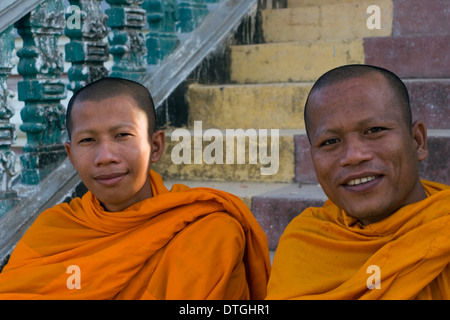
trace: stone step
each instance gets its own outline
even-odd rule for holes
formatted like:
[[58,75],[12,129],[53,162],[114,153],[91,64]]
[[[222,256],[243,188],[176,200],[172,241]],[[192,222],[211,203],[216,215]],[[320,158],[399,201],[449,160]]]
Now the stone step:
[[282,83],[235,85],[201,85],[195,84],[190,86],[188,91],[189,113],[189,127],[193,126],[194,121],[201,120],[205,128],[217,128],[221,129],[232,128],[250,128],[257,129],[266,128],[289,129],[304,129],[303,111],[307,96],[312,86],[312,82],[306,83]]
[[229,181],[223,182],[206,181],[178,180],[164,179],[166,187],[170,189],[173,185],[179,183],[187,185],[191,187],[208,187],[228,192],[240,197],[252,212],[268,237],[270,250],[275,250],[277,246],[279,238],[289,222],[306,208],[312,206],[322,206],[327,199],[321,188],[317,184],[313,185],[303,185],[300,187],[298,183],[271,183],[233,182]]
[[206,135],[208,131],[206,125],[202,129],[197,125],[192,129],[184,129],[166,130],[166,144],[165,153],[158,163],[151,165],[155,170],[161,174],[164,179],[171,179],[201,181],[230,181],[253,182],[280,182],[289,183],[294,181],[295,174],[294,169],[295,158],[294,143],[294,136],[303,131],[293,130],[268,130],[260,129],[234,130],[240,128],[231,128],[227,130],[213,129],[209,140]]
[[[319,40],[343,40],[366,37],[387,36],[392,34],[393,7],[392,0],[365,0],[356,2],[335,2],[325,3],[307,6],[274,10],[265,10],[261,11],[264,40],[269,43],[276,42]],[[367,14],[367,8],[374,4],[379,6],[381,19],[380,23],[381,29],[369,29],[367,26],[367,20],[370,14]]]
[[241,83],[264,83],[287,82],[314,81],[323,73],[335,67],[346,64],[359,63],[364,63],[364,54],[363,43],[361,39],[354,40],[311,41],[276,43],[238,46],[231,46],[231,65],[230,78],[232,82]]
[[426,127],[429,129],[445,129],[450,128],[450,79],[419,79],[415,80],[404,80],[404,81],[409,93],[413,120],[419,120],[425,123]]
[[427,35],[366,38],[364,40],[365,63],[374,65],[386,68],[392,71],[402,78],[450,78],[450,40],[450,34],[443,34],[439,35]]
[[[443,183],[450,185],[450,174],[448,156],[448,152],[450,149],[450,129],[433,129],[428,131],[428,137],[427,139],[429,154],[428,158],[421,162],[419,168],[420,178]],[[317,183],[317,179],[309,152],[309,144],[306,133],[296,134],[294,138],[295,148],[295,181],[302,183]]]
[[450,19],[449,0],[429,0],[425,1],[421,0],[395,0],[394,9],[395,20],[393,24],[393,36],[410,35],[441,34],[450,34]]
[[421,162],[419,174],[424,179],[443,183],[450,185],[449,153],[450,147],[450,129],[444,129],[440,130],[428,130],[428,145],[429,155],[427,159]]
[[[249,128],[258,129],[262,128],[293,129],[304,129],[303,111],[307,96],[314,82],[292,82],[286,83],[235,85],[201,85],[195,84],[190,86],[188,91],[189,111],[189,127],[193,126],[194,121],[201,120],[205,128]],[[404,81],[409,91],[412,111],[414,119],[421,119],[426,125],[428,129],[450,128],[450,79],[424,79],[408,80]],[[243,114],[245,111],[245,116],[236,117],[235,114]]]
[[[289,188],[297,188],[299,183],[275,183],[253,182],[227,181],[203,181],[195,180],[173,179],[166,179],[165,177],[164,182],[165,186],[169,189],[176,184],[183,184],[192,188],[199,187],[203,187],[212,188],[228,192],[240,197],[250,210],[252,207],[252,202],[254,197],[262,195],[270,194],[277,191],[277,190]],[[321,192],[321,188],[319,188]]]

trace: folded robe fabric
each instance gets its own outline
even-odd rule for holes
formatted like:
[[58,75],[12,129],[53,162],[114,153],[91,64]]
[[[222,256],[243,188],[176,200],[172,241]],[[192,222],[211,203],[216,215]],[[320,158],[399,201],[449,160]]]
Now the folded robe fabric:
[[228,193],[208,188],[192,188],[182,185],[174,185],[170,192],[166,189],[160,176],[152,170],[150,174],[153,197],[137,203],[121,212],[106,212],[90,191],[82,197],[72,200],[70,204],[61,204],[43,212],[36,220],[16,246],[8,263],[0,274],[0,299],[264,299],[266,292],[266,287],[270,269],[270,262],[266,236],[245,204],[237,197]]
[[426,199],[403,207],[384,220],[365,226],[361,224],[328,200],[322,208],[308,208],[290,223],[281,238],[275,254],[268,286],[267,299],[450,299],[450,187],[442,184],[421,180],[427,194]]

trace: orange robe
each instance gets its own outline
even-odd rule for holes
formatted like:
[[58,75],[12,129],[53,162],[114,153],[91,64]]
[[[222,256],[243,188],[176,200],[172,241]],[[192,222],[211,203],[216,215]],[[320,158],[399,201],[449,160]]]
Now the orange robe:
[[269,251],[266,236],[247,207],[238,197],[221,191],[205,188],[192,188],[182,185],[174,185],[170,192],[166,189],[160,176],[152,170],[150,174],[153,197],[137,203],[121,212],[106,212],[91,192],[66,204],[61,204],[43,212],[18,243],[0,276],[0,299],[263,299],[266,294],[266,287],[270,269]]
[[268,286],[267,299],[450,299],[450,187],[442,184],[422,181],[427,195],[426,199],[403,207],[384,220],[365,226],[360,224],[356,219],[348,215],[328,200],[322,208],[308,208],[290,223],[281,237],[275,254]]

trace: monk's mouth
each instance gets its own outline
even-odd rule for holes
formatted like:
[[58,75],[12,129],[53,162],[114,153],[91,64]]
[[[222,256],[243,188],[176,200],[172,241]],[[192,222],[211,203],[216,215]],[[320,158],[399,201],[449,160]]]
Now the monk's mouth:
[[383,175],[368,175],[363,177],[350,179],[350,180],[343,184],[342,185],[347,191],[359,193],[371,191],[374,188],[382,181],[383,177]]
[[117,173],[107,174],[103,175],[99,175],[94,178],[97,182],[105,186],[113,186],[117,184],[124,179],[124,178],[127,174],[127,172],[119,172]]

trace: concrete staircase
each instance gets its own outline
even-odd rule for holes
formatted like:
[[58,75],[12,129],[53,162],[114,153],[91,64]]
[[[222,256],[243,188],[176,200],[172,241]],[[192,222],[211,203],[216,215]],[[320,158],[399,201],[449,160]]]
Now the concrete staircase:
[[[430,129],[429,136],[430,158],[420,167],[424,178],[450,183],[448,152],[450,146],[449,105],[450,80],[449,13],[447,0],[416,1],[380,0],[361,1],[341,0],[288,0],[288,8],[261,10],[261,17],[264,42],[259,44],[230,46],[230,83],[215,85],[192,84],[186,94],[189,105],[189,123],[185,131],[191,135],[213,128],[214,139],[184,141],[192,147],[191,164],[174,164],[172,151],[180,146],[181,138],[172,139],[177,131],[167,129],[167,145],[164,157],[154,167],[163,177],[169,187],[174,183],[183,183],[193,187],[204,186],[225,190],[240,196],[250,208],[268,236],[270,249],[275,250],[280,236],[287,224],[308,206],[322,206],[326,198],[318,184],[309,155],[308,143],[304,129],[303,110],[306,97],[314,81],[327,70],[340,65],[352,63],[369,63],[389,68],[405,79],[410,91],[415,118],[422,118]],[[194,148],[204,150],[213,142],[230,139],[226,129],[243,129],[240,136],[256,132],[257,140],[248,139],[245,164],[215,164],[208,164],[194,155]],[[260,142],[259,129],[279,129],[279,164],[277,174],[262,175],[260,169],[265,166],[259,157],[255,164],[250,164],[252,145],[258,150],[267,147]],[[366,11],[370,5],[378,5],[381,10],[381,29],[369,30],[365,24],[370,15]],[[221,148],[224,160],[228,150],[224,141]],[[416,24],[421,22],[428,26],[418,31]],[[272,134],[269,144],[276,139]],[[423,54],[423,48],[429,49]],[[201,120],[201,131],[198,125]]]

